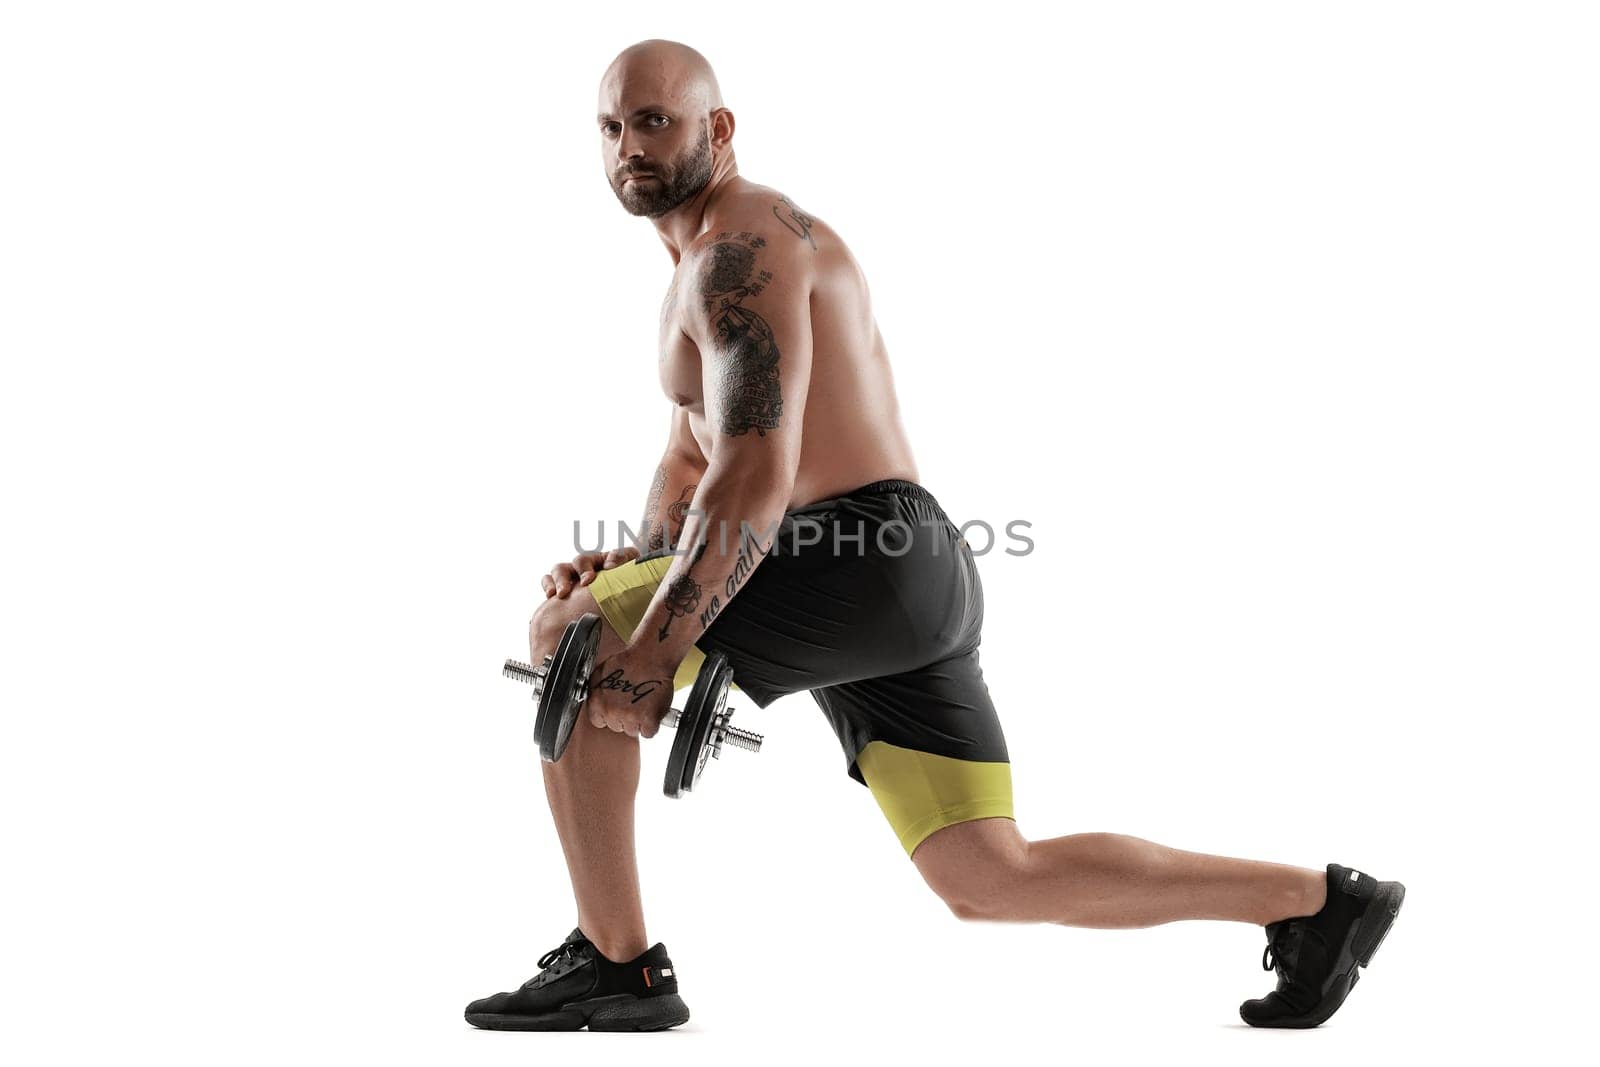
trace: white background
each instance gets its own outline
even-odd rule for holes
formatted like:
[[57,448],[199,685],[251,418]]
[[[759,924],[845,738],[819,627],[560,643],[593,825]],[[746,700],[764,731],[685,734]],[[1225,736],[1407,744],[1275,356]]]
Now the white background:
[[[895,1056],[906,1062],[1385,1062],[1562,1045],[1588,1006],[1590,718],[1596,711],[1597,36],[1581,5],[1522,3],[794,5],[270,4],[8,4],[0,26],[0,324],[3,328],[4,1040],[11,1063],[154,1055],[164,1062],[494,1063]],[[460,1019],[467,1000],[519,984],[576,914],[539,782],[527,692],[498,677],[501,658],[520,653],[540,571],[570,553],[572,517],[636,517],[662,444],[667,412],[654,380],[656,314],[671,265],[648,223],[623,213],[604,181],[593,119],[597,78],[619,48],[652,35],[686,40],[711,58],[734,113],[741,173],[778,188],[841,231],[867,271],[924,480],[956,519],[1031,520],[1036,553],[980,560],[989,605],[983,663],[1012,747],[1020,825],[1032,837],[1105,829],[1189,849],[1314,866],[1336,861],[1408,883],[1407,909],[1354,997],[1318,1032],[1252,1032],[1235,1007],[1270,988],[1256,927],[1194,922],[1128,932],[957,923],[921,883],[807,696],[740,715],[769,746],[723,760],[685,802],[656,792],[667,745],[649,744],[639,814],[649,933],[671,948],[694,1020],[653,1038],[477,1033]]]

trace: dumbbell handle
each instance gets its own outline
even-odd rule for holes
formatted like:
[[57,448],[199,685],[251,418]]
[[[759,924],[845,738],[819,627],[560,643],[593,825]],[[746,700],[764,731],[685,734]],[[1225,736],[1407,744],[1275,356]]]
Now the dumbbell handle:
[[[502,671],[505,677],[537,686],[541,685],[546,673],[543,668],[535,668],[525,663],[507,658]],[[762,735],[724,724],[722,728],[723,739],[727,744],[753,752],[759,752],[764,739]],[[671,709],[662,720],[663,725],[676,729],[681,712],[677,709]]]

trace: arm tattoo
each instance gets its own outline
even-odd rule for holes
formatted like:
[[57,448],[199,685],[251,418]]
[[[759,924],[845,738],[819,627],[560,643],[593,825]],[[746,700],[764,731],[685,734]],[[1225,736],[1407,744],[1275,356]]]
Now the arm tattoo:
[[691,484],[684,489],[678,500],[669,505],[667,511],[667,542],[675,545],[682,533],[683,527],[698,485]]
[[657,521],[660,500],[665,488],[667,473],[665,463],[657,468],[648,496],[642,529],[647,551],[656,551],[663,547],[665,542],[664,523]]
[[[755,534],[746,523],[741,522],[740,547],[734,568],[725,579],[724,593],[730,601],[754,568],[759,557],[763,557],[771,550],[771,543],[763,547]],[[707,630],[721,613],[724,603],[721,597],[713,593],[705,610],[700,613],[701,630]]]
[[658,631],[658,643],[666,641],[669,635],[672,620],[695,612],[699,606],[701,587],[692,577],[692,570],[704,554],[705,548],[703,543],[696,549],[693,559],[686,570],[671,582],[666,591],[665,602],[669,615]]
[[729,436],[740,436],[753,428],[760,437],[780,424],[782,401],[778,366],[780,355],[772,328],[757,312],[740,304],[746,297],[759,294],[772,277],[770,271],[756,271],[756,250],[767,244],[763,238],[746,232],[737,234],[722,233],[706,252],[699,272],[699,293],[716,335],[715,345],[727,358],[727,368],[720,383],[717,400],[721,428]]
[[773,212],[780,222],[810,244],[814,251],[818,247],[811,235],[811,229],[814,223],[813,218],[803,212],[785,197],[781,197],[779,203],[773,206]]
[[731,599],[754,568],[759,557],[764,557],[771,548],[770,542],[766,547],[762,547],[753,531],[748,528],[747,524],[741,523],[741,543],[734,569],[725,579],[725,593]]

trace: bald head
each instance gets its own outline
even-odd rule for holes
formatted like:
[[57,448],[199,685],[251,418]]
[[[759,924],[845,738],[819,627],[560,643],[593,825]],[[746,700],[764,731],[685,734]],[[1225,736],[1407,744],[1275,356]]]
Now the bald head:
[[670,103],[707,114],[724,106],[715,74],[710,64],[700,52],[682,43],[659,38],[639,42],[623,50],[608,67],[601,81],[601,110],[605,110],[608,87],[617,92],[627,84],[655,87]]
[[732,166],[733,115],[723,105],[719,85],[709,62],[696,50],[678,42],[652,38],[627,47],[611,62],[600,81],[598,121],[608,178],[619,201],[631,214],[658,217],[675,209],[704,188],[719,165]]

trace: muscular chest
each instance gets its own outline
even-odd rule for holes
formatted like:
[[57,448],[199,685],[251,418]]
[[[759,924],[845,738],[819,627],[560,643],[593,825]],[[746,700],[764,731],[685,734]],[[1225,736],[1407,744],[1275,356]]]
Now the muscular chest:
[[676,277],[663,302],[658,340],[659,352],[658,375],[663,394],[673,403],[688,410],[695,435],[704,444],[706,429],[700,349],[684,330],[684,317],[688,310],[680,301],[690,298]]

